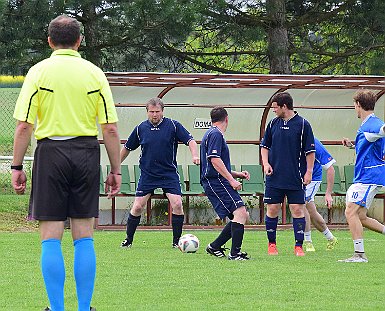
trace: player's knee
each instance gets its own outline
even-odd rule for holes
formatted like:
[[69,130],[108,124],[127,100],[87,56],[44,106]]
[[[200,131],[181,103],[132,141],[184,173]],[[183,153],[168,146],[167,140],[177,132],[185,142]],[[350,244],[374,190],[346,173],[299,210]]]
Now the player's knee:
[[174,202],[174,205],[173,203],[171,207],[173,212],[173,213],[178,214],[179,214],[183,213],[183,206],[181,200],[180,202],[178,201],[179,202]]

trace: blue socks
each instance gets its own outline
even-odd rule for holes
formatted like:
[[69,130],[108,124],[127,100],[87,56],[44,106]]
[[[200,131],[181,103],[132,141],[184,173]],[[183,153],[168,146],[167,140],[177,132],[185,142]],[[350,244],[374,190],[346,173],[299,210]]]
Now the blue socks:
[[[46,288],[47,293],[52,311],[64,311],[64,295],[65,269],[61,246],[61,241],[57,239],[48,239],[42,241],[41,264],[42,273]],[[74,271],[78,300],[78,311],[89,311],[94,288],[96,269],[96,259],[94,247],[94,243],[92,238],[82,238],[74,242],[75,251],[74,256]]]
[[266,215],[265,218],[265,222],[267,235],[269,243],[276,243],[276,231],[278,223],[278,216],[274,218],[270,218],[270,217]]
[[52,311],[64,311],[64,291],[65,273],[65,269],[61,246],[61,241],[57,239],[48,239],[41,242],[42,247],[41,258],[41,265],[42,273],[45,284],[48,297],[50,302],[50,306]]
[[76,285],[78,301],[78,311],[89,311],[92,297],[94,289],[95,278],[96,272],[96,257],[94,247],[94,243],[93,238],[83,238],[74,241],[75,252],[74,255],[74,273]]
[[302,246],[303,244],[304,237],[304,233],[306,222],[305,217],[299,218],[294,218],[293,216],[293,225],[295,241],[295,246]]

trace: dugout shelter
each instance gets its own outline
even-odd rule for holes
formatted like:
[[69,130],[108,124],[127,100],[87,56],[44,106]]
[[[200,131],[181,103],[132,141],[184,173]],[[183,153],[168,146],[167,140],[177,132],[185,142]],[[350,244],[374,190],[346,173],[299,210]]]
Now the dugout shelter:
[[[219,74],[188,73],[184,74],[132,72],[106,72],[111,87],[119,118],[119,128],[122,144],[137,124],[147,118],[145,102],[152,97],[161,97],[165,104],[165,116],[179,121],[192,133],[198,144],[210,123],[210,110],[215,106],[224,106],[229,114],[229,126],[225,135],[229,146],[232,163],[238,171],[243,164],[260,164],[259,144],[268,121],[275,116],[271,108],[270,98],[278,92],[287,91],[293,96],[295,110],[311,123],[315,136],[321,140],[336,160],[342,176],[344,166],[354,164],[355,153],[341,145],[342,136],[353,139],[361,122],[354,111],[353,96],[358,89],[365,88],[373,90],[377,94],[376,115],[384,120],[385,114],[384,104],[385,76],[341,76],[289,75]],[[116,198],[111,209],[111,202],[101,198],[101,216],[98,226],[122,224],[126,220],[127,198]],[[188,176],[186,166],[192,162],[188,147],[180,146],[178,150],[177,163],[182,166],[184,176]],[[133,166],[138,164],[140,149],[132,152],[123,163],[128,165],[130,175],[134,176]],[[376,218],[383,221],[385,211],[381,200],[375,200],[373,212]],[[108,160],[105,151],[102,151],[102,162],[103,172]],[[263,218],[263,207],[260,205],[260,222]]]

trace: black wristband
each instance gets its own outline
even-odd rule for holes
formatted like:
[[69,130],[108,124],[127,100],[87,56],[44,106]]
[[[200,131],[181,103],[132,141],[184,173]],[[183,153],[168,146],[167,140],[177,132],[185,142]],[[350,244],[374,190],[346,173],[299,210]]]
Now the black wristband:
[[114,173],[110,172],[110,174],[116,175],[120,175],[121,176],[123,174],[119,173]]
[[23,165],[11,165],[11,170],[20,170],[18,171],[23,170]]

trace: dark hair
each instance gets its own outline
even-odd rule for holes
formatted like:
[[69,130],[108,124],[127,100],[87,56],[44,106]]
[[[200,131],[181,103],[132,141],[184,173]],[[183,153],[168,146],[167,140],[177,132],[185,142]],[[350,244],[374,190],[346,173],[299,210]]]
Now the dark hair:
[[149,110],[149,106],[160,106],[162,111],[164,110],[164,104],[162,100],[160,98],[156,97],[155,98],[151,98],[151,99],[147,101],[146,105],[146,109],[147,111]]
[[287,105],[286,106],[289,110],[293,110],[293,99],[289,93],[287,92],[281,92],[274,95],[271,100],[271,103],[276,102],[279,107],[283,107],[283,105]]
[[218,106],[212,109],[210,113],[212,123],[224,121],[228,114],[225,108]]
[[368,111],[374,110],[376,101],[376,96],[373,92],[369,90],[361,89],[356,92],[353,98],[355,102],[358,102],[363,109],[363,110]]
[[74,18],[72,18],[66,15],[60,15],[51,21],[48,28],[48,34],[50,38],[52,43],[56,46],[65,47],[63,48],[73,47],[78,40],[80,36],[80,25],[78,21]]

